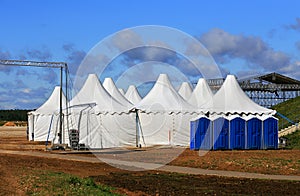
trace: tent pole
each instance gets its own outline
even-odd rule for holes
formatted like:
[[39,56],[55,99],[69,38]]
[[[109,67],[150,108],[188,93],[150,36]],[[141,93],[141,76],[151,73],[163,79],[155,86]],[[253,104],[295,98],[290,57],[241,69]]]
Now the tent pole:
[[60,67],[60,111],[59,118],[60,122],[59,131],[58,137],[59,135],[59,144],[62,144],[62,89],[63,75],[62,76],[63,72],[63,67]]
[[138,119],[138,112],[139,111],[135,110],[136,114],[136,147],[138,147],[139,140],[138,142],[139,138],[139,133],[138,128],[139,130]]
[[65,84],[66,82],[65,86],[66,84],[65,88],[66,100],[65,99],[66,103],[66,119],[67,127],[67,131],[69,131],[69,125],[68,114],[69,116],[68,111],[68,67],[66,62],[65,67]]

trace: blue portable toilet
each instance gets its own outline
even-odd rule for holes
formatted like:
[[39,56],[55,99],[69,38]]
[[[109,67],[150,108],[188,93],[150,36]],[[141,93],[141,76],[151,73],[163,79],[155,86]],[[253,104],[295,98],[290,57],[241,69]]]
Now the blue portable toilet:
[[229,125],[230,129],[229,134],[229,144],[230,142],[229,148],[232,149],[244,149],[246,148],[245,143],[245,136],[246,124],[245,120],[237,115],[233,115],[228,118],[229,120]]
[[247,116],[246,119],[246,127],[247,131],[246,132],[247,136],[246,143],[246,149],[261,149],[262,145],[262,121],[258,118],[255,116]]
[[213,145],[214,143],[213,148],[215,150],[220,150],[229,149],[229,120],[221,116],[217,116],[210,119],[213,121]]
[[191,120],[190,123],[190,148],[191,150],[195,150],[195,144],[196,132],[199,122],[199,120],[197,119],[193,120]]
[[263,121],[263,143],[262,148],[265,149],[277,149],[278,147],[278,119],[272,116],[264,116],[260,119]]
[[197,150],[201,149],[206,150],[210,150],[212,145],[211,144],[211,122],[207,117],[203,115],[204,116],[197,117],[197,119],[191,120],[190,135],[190,149],[193,150]]

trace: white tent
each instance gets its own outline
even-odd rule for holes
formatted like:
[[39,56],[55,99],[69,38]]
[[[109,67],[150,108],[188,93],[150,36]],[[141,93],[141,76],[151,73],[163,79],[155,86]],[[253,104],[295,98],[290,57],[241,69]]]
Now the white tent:
[[70,109],[71,113],[69,121],[70,121],[70,128],[79,130],[80,138],[80,142],[91,148],[109,148],[113,147],[136,146],[136,136],[135,113],[130,112],[126,107],[112,97],[103,87],[95,74],[90,74],[82,88],[74,98],[70,102]]
[[113,78],[105,78],[103,84],[103,86],[108,93],[116,100],[124,106],[128,108],[128,109],[132,108],[133,105],[123,96],[116,86],[112,79]]
[[118,88],[119,92],[124,96],[125,94],[124,90],[122,88]]
[[189,128],[189,123],[190,119],[196,115],[194,111],[195,109],[182,98],[177,92],[171,84],[166,74],[160,74],[160,75],[152,89],[150,91],[139,103],[135,105],[135,108],[139,110],[139,117],[141,128],[142,133],[144,137],[145,144],[149,146],[154,145],[178,145],[189,146],[189,137],[190,133]]
[[234,75],[228,75],[222,86],[218,91],[213,97],[213,98],[201,107],[201,111],[208,112],[211,114],[244,114],[248,115],[251,114],[256,115],[260,115],[275,114],[276,111],[262,107],[251,100],[244,92],[240,87]]
[[[29,136],[29,140],[40,141],[50,141],[55,140],[56,142],[58,141],[58,137],[57,135],[59,131],[59,122],[60,100],[60,87],[56,86],[53,91],[51,95],[45,103],[37,109],[28,113],[28,122]],[[62,92],[62,107],[66,109],[66,98],[64,94]]]
[[180,87],[178,91],[178,94],[182,96],[183,99],[184,97],[184,100],[188,100],[190,97],[192,93],[192,88],[188,82],[183,82]]
[[128,88],[128,89],[125,95],[125,99],[126,97],[128,101],[129,100],[132,104],[136,104],[140,102],[142,99],[135,86],[134,85],[130,85]]
[[192,105],[199,107],[206,103],[207,102],[212,99],[213,95],[213,94],[209,86],[204,78],[200,78],[196,86],[189,99],[188,98],[188,103],[190,103]]

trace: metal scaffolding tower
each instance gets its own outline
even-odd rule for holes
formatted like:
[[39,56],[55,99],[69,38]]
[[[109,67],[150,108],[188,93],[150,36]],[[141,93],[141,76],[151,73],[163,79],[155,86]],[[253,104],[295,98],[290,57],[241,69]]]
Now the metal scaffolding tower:
[[[63,68],[65,71],[65,87],[66,99],[68,99],[67,94],[68,96],[68,68],[67,63],[63,62],[44,62],[32,61],[12,60],[0,60],[0,65],[7,66],[22,66],[37,67],[52,68],[56,68],[60,69],[60,105],[59,120],[60,118],[59,127],[59,131],[58,135],[59,139],[59,144],[62,144],[62,129],[63,125],[62,124],[63,120],[63,116],[62,109],[63,108],[62,103],[62,94],[63,74]],[[65,106],[66,109],[69,109],[67,108],[69,107]]]

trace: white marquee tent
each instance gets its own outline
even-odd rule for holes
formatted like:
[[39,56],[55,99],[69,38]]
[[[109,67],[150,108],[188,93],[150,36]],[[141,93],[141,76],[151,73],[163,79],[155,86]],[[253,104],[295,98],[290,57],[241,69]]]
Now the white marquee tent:
[[178,94],[182,96],[183,99],[184,97],[184,100],[188,100],[189,99],[191,95],[193,90],[192,89],[191,85],[187,82],[183,82],[180,87],[178,91]]
[[130,85],[128,88],[128,89],[125,95],[125,99],[126,97],[128,101],[129,100],[132,104],[136,104],[140,102],[142,99],[139,93],[134,85]]
[[189,138],[190,132],[189,127],[190,119],[195,116],[196,116],[195,109],[189,104],[179,95],[170,82],[166,74],[160,74],[160,75],[155,84],[148,94],[137,104],[136,103],[135,108],[139,110],[139,117],[142,133],[144,137],[145,144],[148,146],[155,145],[178,145],[189,146]]
[[218,91],[213,97],[212,99],[202,106],[201,105],[201,109],[204,113],[208,112],[211,114],[238,114],[242,115],[243,114],[247,115],[251,114],[256,115],[275,115],[276,111],[262,107],[251,100],[240,87],[234,75],[228,75],[225,80],[222,86]]
[[103,86],[108,93],[116,100],[124,106],[128,108],[126,109],[131,109],[133,105],[125,98],[116,86],[112,78],[105,78],[103,84]]
[[124,90],[122,88],[118,88],[119,92],[124,96],[125,94]]
[[[82,88],[70,102],[70,109],[71,113],[70,120],[70,128],[79,130],[80,142],[91,148],[109,148],[113,147],[136,146],[136,136],[135,113],[129,111],[128,107],[124,106],[110,95],[103,87],[95,74],[90,74]],[[116,89],[119,94],[120,92]]]
[[[58,139],[57,135],[59,131],[59,121],[60,99],[60,87],[56,86],[53,91],[51,95],[45,103],[37,109],[28,113],[28,124],[29,140],[40,141],[51,141],[53,140],[58,141]],[[62,92],[62,107],[66,109],[66,98],[64,94]]]
[[213,94],[209,86],[204,78],[200,78],[196,86],[189,99],[188,98],[188,103],[197,107],[201,107],[204,104],[211,100],[213,96]]

